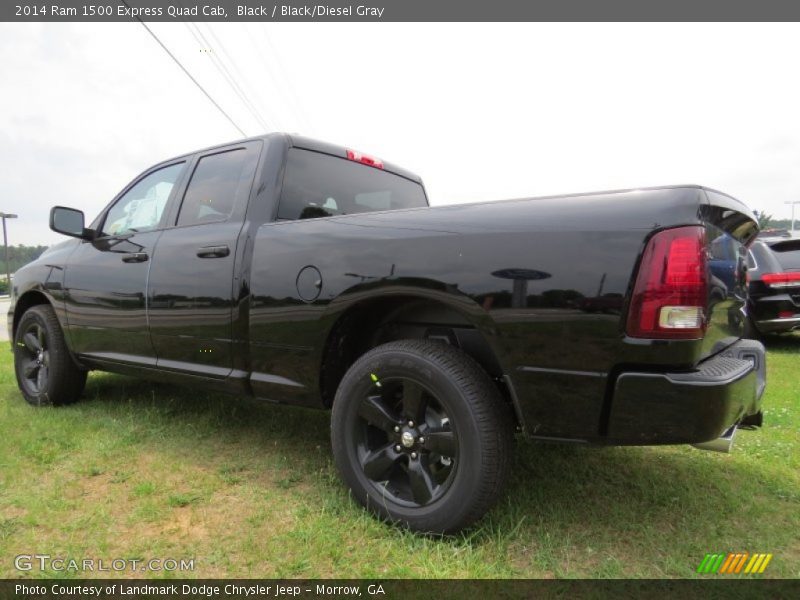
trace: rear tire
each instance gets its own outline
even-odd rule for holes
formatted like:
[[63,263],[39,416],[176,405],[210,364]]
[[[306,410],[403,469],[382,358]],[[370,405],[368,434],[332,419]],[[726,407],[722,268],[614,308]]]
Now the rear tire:
[[52,307],[46,303],[32,307],[23,314],[16,331],[14,345],[15,371],[19,388],[28,403],[35,406],[52,405],[56,406],[74,403],[80,398],[86,382],[87,372],[79,368],[73,360],[66,345],[60,325]]
[[509,413],[497,388],[483,369],[461,350],[438,341],[424,340],[403,340],[378,346],[358,359],[346,373],[336,393],[331,424],[333,453],[339,471],[359,502],[382,518],[420,532],[433,533],[454,533],[481,518],[500,496],[509,474],[514,435]]

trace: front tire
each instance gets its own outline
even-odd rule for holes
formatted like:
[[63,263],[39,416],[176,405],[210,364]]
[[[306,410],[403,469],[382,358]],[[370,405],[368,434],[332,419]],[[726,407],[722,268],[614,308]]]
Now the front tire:
[[358,501],[384,519],[425,533],[453,533],[477,521],[498,500],[508,476],[513,442],[513,430],[507,409],[497,388],[479,365],[461,350],[438,341],[424,340],[405,340],[380,345],[359,358],[345,374],[334,399],[332,421],[332,446],[337,467]]
[[75,364],[66,345],[60,325],[51,305],[43,304],[32,307],[24,313],[17,327],[14,344],[15,371],[19,388],[28,403],[35,406],[52,405],[56,406],[74,403],[79,399],[85,385],[87,373]]

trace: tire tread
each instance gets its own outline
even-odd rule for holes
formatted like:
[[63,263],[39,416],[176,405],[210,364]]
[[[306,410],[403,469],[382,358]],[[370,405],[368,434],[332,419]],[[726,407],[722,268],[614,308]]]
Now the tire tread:
[[[491,378],[475,360],[458,348],[439,341],[419,339],[410,339],[386,343],[367,352],[359,358],[340,384],[339,390],[347,388],[349,375],[363,362],[375,361],[385,354],[403,353],[423,358],[435,364],[453,383],[461,392],[481,438],[481,478],[478,486],[471,498],[465,500],[469,506],[466,511],[454,512],[446,517],[429,522],[403,523],[411,528],[427,532],[452,533],[471,525],[481,518],[497,501],[509,478],[514,438],[514,431],[509,409]],[[338,390],[336,400],[341,400]],[[336,401],[334,401],[334,413],[336,413]]]
[[78,401],[84,389],[87,373],[76,365],[67,347],[61,327],[53,307],[48,304],[40,304],[32,307],[23,315],[18,326],[18,331],[22,330],[26,317],[31,314],[37,315],[44,321],[47,331],[50,363],[48,375],[51,379],[48,392],[36,397],[30,396],[20,384],[21,391],[29,403],[36,406],[61,406],[71,404]]

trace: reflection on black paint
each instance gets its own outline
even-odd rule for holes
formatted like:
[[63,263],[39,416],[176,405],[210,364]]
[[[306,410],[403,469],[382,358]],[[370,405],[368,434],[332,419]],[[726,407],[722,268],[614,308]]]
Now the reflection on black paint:
[[[122,338],[125,351],[162,358],[216,369],[225,376],[239,359],[238,369],[293,383],[267,388],[269,398],[318,406],[320,366],[330,331],[344,314],[357,314],[377,298],[425,299],[448,306],[464,317],[464,324],[487,342],[505,374],[511,378],[529,426],[540,434],[591,438],[597,435],[609,371],[622,364],[643,368],[667,364],[694,365],[717,343],[739,333],[742,298],[741,250],[737,245],[731,281],[715,273],[709,286],[709,333],[704,341],[633,343],[624,336],[624,300],[646,237],[656,224],[697,222],[702,190],[689,188],[461,206],[319,218],[254,225],[243,234],[244,210],[224,223],[177,228],[133,236],[101,248],[82,242],[71,256],[63,283],[72,339],[78,349],[119,351]],[[298,296],[297,275],[310,265],[320,272],[324,284],[320,297],[308,304]],[[209,260],[197,257],[198,247],[224,243],[232,249],[228,257]],[[150,263],[122,263],[124,251],[154,252]],[[240,259],[244,235],[253,258]],[[708,226],[709,240],[720,237],[722,229]],[[708,218],[722,224],[727,215],[709,212]],[[147,269],[152,277],[147,291]]]
[[505,268],[493,272],[492,276],[504,279],[509,279],[513,281],[511,303],[512,307],[517,308],[527,307],[528,281],[537,281],[550,278],[551,274],[533,269],[519,268]]

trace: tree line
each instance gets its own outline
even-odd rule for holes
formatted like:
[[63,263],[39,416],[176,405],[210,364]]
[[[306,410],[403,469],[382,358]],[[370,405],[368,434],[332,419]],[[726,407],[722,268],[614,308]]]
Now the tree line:
[[48,247],[43,245],[29,246],[20,244],[15,246],[11,245],[8,248],[8,270],[6,266],[5,254],[1,246],[0,249],[0,294],[4,294],[8,293],[8,286],[6,280],[6,274],[9,270],[12,274],[18,269],[28,263],[38,258]]
[[[769,229],[783,229],[790,230],[792,225],[791,219],[775,219],[772,215],[767,213],[764,211],[754,210],[755,214],[758,220],[760,230]],[[800,217],[795,222],[796,226],[800,221]]]
[[[8,248],[9,269],[12,274],[18,269],[28,263],[38,258],[48,247],[43,245],[29,246],[20,244],[16,246],[10,245]],[[2,272],[5,273],[7,272],[5,260],[5,255],[0,248],[0,262],[2,262]]]

